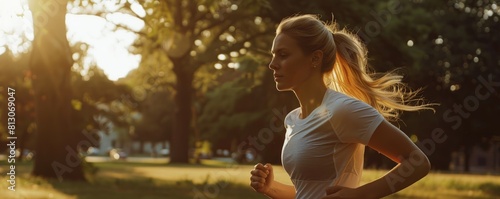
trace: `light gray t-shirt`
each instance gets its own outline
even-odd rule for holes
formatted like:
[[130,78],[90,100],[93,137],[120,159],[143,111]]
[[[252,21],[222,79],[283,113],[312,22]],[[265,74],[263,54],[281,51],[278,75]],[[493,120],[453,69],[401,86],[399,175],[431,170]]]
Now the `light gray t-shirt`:
[[363,102],[336,91],[328,89],[320,106],[304,119],[300,119],[300,108],[295,109],[288,114],[285,119],[286,132],[284,144],[282,150],[282,163],[296,189],[296,199],[313,199],[320,198],[326,195],[326,187],[336,185],[353,188],[359,186],[363,165],[364,148],[368,143],[374,131],[384,119],[382,115],[371,106]]

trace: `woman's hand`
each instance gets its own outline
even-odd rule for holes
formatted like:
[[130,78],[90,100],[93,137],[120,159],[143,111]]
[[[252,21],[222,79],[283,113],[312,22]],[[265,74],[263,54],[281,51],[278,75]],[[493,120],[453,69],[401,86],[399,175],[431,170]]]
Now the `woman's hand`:
[[323,199],[348,199],[367,198],[365,197],[361,197],[356,189],[339,186],[334,186],[326,189],[327,196],[323,197]]
[[274,175],[272,166],[269,164],[264,165],[260,163],[258,163],[251,172],[250,171],[251,175],[250,182],[251,180],[250,186],[256,191],[265,194],[269,193],[271,186],[274,181]]

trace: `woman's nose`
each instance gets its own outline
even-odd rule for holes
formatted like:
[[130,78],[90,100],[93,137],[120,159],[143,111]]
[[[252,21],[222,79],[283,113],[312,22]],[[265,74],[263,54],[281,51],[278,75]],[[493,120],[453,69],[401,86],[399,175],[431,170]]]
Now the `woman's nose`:
[[270,61],[272,62],[269,63],[269,69],[274,70],[278,69],[277,68],[276,64],[274,63],[274,59]]

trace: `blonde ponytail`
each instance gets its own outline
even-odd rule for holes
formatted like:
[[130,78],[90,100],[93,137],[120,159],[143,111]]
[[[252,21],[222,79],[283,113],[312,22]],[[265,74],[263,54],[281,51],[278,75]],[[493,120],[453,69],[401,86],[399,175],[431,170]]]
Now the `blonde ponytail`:
[[297,40],[299,45],[305,53],[309,53],[315,50],[320,50],[324,53],[321,69],[324,75],[325,84],[332,89],[358,99],[372,106],[382,114],[387,120],[397,120],[401,111],[416,111],[426,109],[434,110],[430,107],[431,104],[424,104],[422,98],[417,97],[421,90],[412,91],[401,81],[403,77],[392,72],[382,73],[376,73],[370,70],[367,61],[367,49],[357,36],[344,29],[339,31],[335,23],[327,24],[319,20],[317,16],[311,15],[300,15],[283,20],[277,28],[277,34],[284,33]]
[[357,36],[344,29],[338,30],[333,24],[331,28],[336,48],[336,58],[333,69],[330,73],[325,73],[325,83],[331,88],[335,90],[346,94],[363,101],[377,109],[387,120],[397,120],[401,111],[416,111],[424,109],[429,109],[433,110],[429,105],[423,104],[423,100],[417,96],[421,90],[413,91],[405,84],[401,81],[403,76],[390,72],[379,74],[371,71],[367,62],[367,49]]

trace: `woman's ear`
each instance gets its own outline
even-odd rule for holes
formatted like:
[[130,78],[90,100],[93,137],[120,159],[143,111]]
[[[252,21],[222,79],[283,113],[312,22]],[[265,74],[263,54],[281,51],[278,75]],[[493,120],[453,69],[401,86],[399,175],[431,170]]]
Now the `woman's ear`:
[[323,52],[321,50],[317,50],[312,53],[312,61],[313,65],[317,66],[321,66],[322,62],[321,64],[323,57]]

